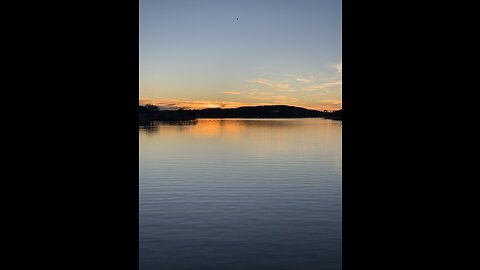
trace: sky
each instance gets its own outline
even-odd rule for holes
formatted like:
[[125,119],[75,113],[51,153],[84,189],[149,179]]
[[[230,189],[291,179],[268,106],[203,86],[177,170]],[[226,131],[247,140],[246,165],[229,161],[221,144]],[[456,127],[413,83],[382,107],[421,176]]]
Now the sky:
[[322,110],[336,110],[342,107],[341,0],[140,0],[140,104],[155,104],[164,109],[187,108],[231,108],[248,105],[289,105]]

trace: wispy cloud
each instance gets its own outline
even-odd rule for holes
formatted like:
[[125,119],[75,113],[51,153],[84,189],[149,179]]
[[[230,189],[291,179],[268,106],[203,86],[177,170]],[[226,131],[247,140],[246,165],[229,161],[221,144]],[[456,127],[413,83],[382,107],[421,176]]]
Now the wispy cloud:
[[342,101],[340,100],[329,99],[325,99],[314,103],[308,103],[310,102],[302,103],[301,105],[306,108],[318,110],[327,110],[331,111],[338,110],[342,109]]
[[325,100],[321,100],[319,103],[319,104],[324,105],[342,105],[342,101],[340,100],[327,99]]
[[311,79],[299,76],[297,76],[296,75],[295,80],[302,83],[308,83],[314,81]]
[[252,105],[258,105],[256,104],[249,103],[230,101],[206,100],[189,100],[167,99],[158,99],[144,98],[140,98],[138,103],[142,105],[149,104],[159,106],[163,110],[176,110],[181,108],[186,109],[193,109],[216,108],[235,108],[243,106]]
[[333,68],[336,70],[336,74],[339,75],[343,74],[342,73],[342,63],[336,63],[338,64],[333,64],[329,66]]
[[290,104],[294,104],[298,103],[298,99],[296,98],[291,97],[283,95],[275,95],[269,92],[265,92],[253,91],[249,93],[249,97],[254,100],[264,101],[263,102],[263,104],[268,105],[275,105],[282,104],[286,105]]
[[342,77],[342,63],[335,63],[337,64],[333,64],[329,65],[329,67],[335,69],[335,74],[332,78],[331,76],[331,80],[335,80],[340,79],[341,81]]
[[221,93],[225,94],[238,95],[239,95],[243,92],[235,91],[225,91]]
[[304,90],[310,91],[315,90],[319,90],[331,87],[337,86],[341,86],[342,84],[342,80],[336,80],[334,81],[321,83],[316,85],[312,85],[304,88]]
[[247,80],[247,82],[253,83],[260,84],[273,88],[277,88],[285,90],[291,90],[290,88],[290,84],[289,84],[285,82],[281,82],[271,81],[267,79],[261,78],[256,78],[252,80]]

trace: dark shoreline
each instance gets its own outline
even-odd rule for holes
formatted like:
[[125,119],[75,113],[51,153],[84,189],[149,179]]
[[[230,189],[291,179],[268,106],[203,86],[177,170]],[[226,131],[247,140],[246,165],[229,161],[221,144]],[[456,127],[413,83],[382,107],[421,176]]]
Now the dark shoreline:
[[322,118],[339,121],[342,121],[342,110],[330,112],[324,111],[311,110],[299,107],[280,105],[265,106],[245,107],[241,107],[233,109],[225,109],[217,108],[213,109],[191,110],[158,110],[158,108],[152,105],[139,106],[139,125],[148,124],[152,121],[170,122],[189,121],[205,118],[249,118],[247,119],[264,118],[284,119],[293,118]]

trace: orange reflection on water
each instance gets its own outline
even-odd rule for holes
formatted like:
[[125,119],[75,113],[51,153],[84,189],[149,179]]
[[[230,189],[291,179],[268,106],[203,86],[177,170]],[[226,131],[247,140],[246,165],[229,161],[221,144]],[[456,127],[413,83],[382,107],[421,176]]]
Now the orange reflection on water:
[[150,126],[140,128],[140,153],[145,156],[151,156],[151,160],[155,160],[159,157],[165,157],[188,158],[195,162],[195,160],[208,160],[221,157],[222,162],[229,162],[246,157],[250,160],[261,163],[281,159],[300,166],[312,161],[320,166],[326,161],[341,173],[342,153],[342,122],[318,118],[313,119],[200,119],[192,122],[175,124],[169,123],[157,123]]
[[201,125],[195,125],[191,130],[191,134],[199,136],[218,136],[223,134],[227,134],[231,135],[240,134],[246,127],[237,121],[233,121],[222,119],[201,119]]
[[200,153],[200,149],[213,153],[223,154],[228,153],[234,153],[263,158],[274,158],[280,156],[287,156],[295,160],[299,160],[309,156],[316,159],[327,153],[331,157],[335,157],[337,166],[341,166],[341,122],[317,118],[315,119],[198,119],[198,121],[187,124],[173,124],[159,123],[140,133],[140,139],[148,150],[158,148],[157,153],[181,152],[188,156],[191,152]]

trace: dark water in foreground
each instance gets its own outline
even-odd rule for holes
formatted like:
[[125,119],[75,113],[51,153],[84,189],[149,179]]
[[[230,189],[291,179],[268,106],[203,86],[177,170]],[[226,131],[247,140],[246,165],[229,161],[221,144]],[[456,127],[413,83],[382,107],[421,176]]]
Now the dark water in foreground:
[[150,128],[140,128],[140,270],[152,269],[276,269],[341,269],[341,227],[342,131],[341,122],[323,119],[233,119],[229,120],[201,119],[191,125],[171,125],[163,124]]

